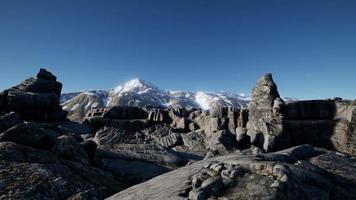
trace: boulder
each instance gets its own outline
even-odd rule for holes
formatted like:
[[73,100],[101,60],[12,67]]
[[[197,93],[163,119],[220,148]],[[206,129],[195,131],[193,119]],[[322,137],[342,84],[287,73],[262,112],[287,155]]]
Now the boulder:
[[88,165],[88,156],[87,154],[80,144],[73,136],[68,136],[65,135],[58,137],[58,140],[52,151],[59,157],[65,159],[83,163]]
[[111,174],[102,170],[76,162],[58,159],[54,154],[49,151],[24,146],[10,142],[0,142],[0,181],[1,179],[0,193],[2,199],[67,199],[70,197],[85,193],[90,190],[92,195],[90,199],[103,199],[116,192],[120,191],[124,188],[123,184],[116,181]]
[[210,136],[208,136],[206,144],[206,149],[210,151],[214,156],[217,155],[225,154],[235,150],[237,146],[236,139],[229,131],[225,130],[221,130],[214,133]]
[[247,134],[247,130],[246,129],[242,127],[238,127],[237,129],[236,127],[236,138],[237,144],[236,144],[238,149],[243,149],[247,148],[250,144],[250,138]]
[[197,131],[193,131],[195,132],[190,132],[185,134],[181,134],[184,146],[186,146],[189,150],[191,152],[204,152],[201,154],[205,154],[206,152],[205,143],[206,137],[204,133],[205,132]]
[[22,121],[19,116],[15,113],[13,112],[9,112],[11,113],[5,114],[5,115],[0,117],[0,133],[18,124],[22,122]]
[[44,127],[39,124],[33,123],[23,122],[11,128],[0,134],[0,141],[8,141],[12,142],[26,146],[37,148],[47,149],[51,149],[56,142],[57,142],[57,138],[59,135],[59,133],[52,129],[47,127]]

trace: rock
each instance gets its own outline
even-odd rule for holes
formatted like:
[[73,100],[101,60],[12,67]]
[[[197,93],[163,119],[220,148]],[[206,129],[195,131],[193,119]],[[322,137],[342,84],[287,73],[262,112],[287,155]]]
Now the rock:
[[227,127],[228,122],[227,122],[226,118],[212,118],[208,116],[202,116],[197,118],[196,117],[196,122],[200,128],[204,130],[204,132],[208,135],[210,135],[219,130],[223,130],[228,128]]
[[253,89],[251,102],[249,104],[249,120],[247,124],[247,133],[251,139],[251,143],[259,147],[263,147],[264,151],[270,151],[285,148],[289,142],[289,138],[283,134],[283,129],[282,122],[283,116],[275,110],[282,110],[283,102],[280,98],[277,87],[272,78],[272,74],[266,74],[257,81],[257,85]]
[[167,110],[159,109],[155,108],[157,109],[150,109],[148,112],[148,119],[152,121],[164,123],[168,123],[167,124],[171,123],[172,119],[169,116],[169,114]]
[[171,170],[166,166],[140,160],[132,160],[116,158],[115,159],[111,158],[103,158],[101,161],[101,168],[105,170],[105,171],[109,171],[115,175],[116,179],[121,180],[125,183],[130,185],[134,185],[148,180],[152,178],[168,172]]
[[60,130],[61,133],[66,134],[84,135],[92,135],[93,130],[88,125],[82,124],[76,122],[66,121],[61,123],[57,126]]
[[189,130],[191,131],[195,131],[199,129],[199,125],[195,122],[190,122],[189,125]]
[[236,138],[237,144],[236,144],[238,149],[243,149],[247,148],[250,144],[250,137],[246,134],[247,130],[245,128],[239,127],[237,128],[236,129]]
[[180,131],[185,132],[187,132],[189,129],[189,120],[187,118],[183,117],[176,117],[173,122],[174,125],[172,126],[174,127]]
[[[159,176],[148,181],[134,186],[120,192],[108,198],[109,200],[116,199],[124,200],[129,199],[139,199],[151,200],[170,199],[174,200],[183,199],[199,199],[200,190],[207,195],[201,195],[201,199],[208,199],[209,193],[217,195],[209,197],[213,199],[356,199],[355,167],[356,159],[350,159],[334,152],[321,149],[316,149],[310,146],[300,146],[292,149],[288,149],[282,152],[271,153],[266,156],[261,157],[249,155],[243,155],[237,153],[205,160],[197,162],[193,164]],[[194,177],[204,174],[208,174],[208,178],[203,179],[206,183],[196,184]],[[219,174],[213,166],[222,165],[225,169]],[[228,176],[234,184],[225,184]],[[297,161],[288,157],[298,157]],[[216,185],[216,187],[206,187]]]
[[154,163],[173,166],[180,166],[186,163],[172,151],[161,146],[156,145],[152,144],[116,144],[112,145],[98,145],[98,156],[102,158],[123,159],[133,160],[137,160]]
[[116,119],[97,117],[93,117],[89,118],[85,118],[84,124],[88,125],[94,129],[95,130],[97,130],[101,128],[106,126],[109,127],[113,127],[128,131],[139,131],[141,130],[152,126],[156,124],[151,121],[146,119],[133,119],[129,120],[121,119]]
[[157,139],[159,144],[165,147],[172,147],[180,145],[184,144],[183,143],[183,141],[180,134],[178,133],[171,133],[169,134],[158,139]]
[[191,152],[204,152],[201,154],[205,154],[206,153],[205,144],[205,140],[206,136],[205,135],[203,132],[188,132],[190,133],[182,134],[181,135],[184,144],[190,151]]
[[16,113],[12,112],[10,113],[0,117],[0,133],[18,124],[22,122],[22,121],[18,115]]
[[42,79],[52,81],[56,81],[57,78],[50,72],[45,69],[41,68],[40,69],[40,70],[37,75],[37,76],[38,79]]
[[122,140],[122,136],[124,133],[124,131],[120,129],[112,127],[103,127],[95,133],[94,141],[98,144],[100,145],[111,144],[120,143],[121,138]]
[[140,108],[136,107],[117,106],[113,107],[112,107],[106,110],[103,115],[104,118],[119,119],[147,119],[148,115],[148,113],[144,110]]
[[34,163],[54,163],[58,162],[58,160],[56,156],[55,156],[50,152],[46,150],[38,149],[36,149],[18,144],[11,142],[0,142],[0,160],[5,160],[17,162]]
[[84,151],[85,151],[89,158],[89,162],[92,164],[96,164],[94,163],[96,160],[96,153],[97,145],[94,141],[90,140],[86,140],[84,141],[80,144]]
[[231,151],[235,150],[235,149],[237,146],[235,137],[229,132],[225,130],[220,131],[216,132],[209,137],[207,139],[206,145],[206,149],[210,151],[215,155],[225,154]]
[[9,141],[26,146],[37,148],[47,149],[51,149],[52,147],[56,142],[59,135],[60,134],[52,129],[50,129],[45,127],[41,127],[41,125],[40,124],[23,122],[17,125],[0,134],[0,141]]
[[352,118],[353,114],[356,110],[356,105],[353,105],[351,101],[336,100],[316,100],[310,101],[301,101],[288,103],[283,110],[284,119],[283,120],[283,124],[284,134],[290,138],[288,145],[293,146],[306,143],[323,148],[333,149],[354,155],[356,155],[356,124],[352,122]]
[[90,166],[58,159],[54,154],[46,150],[36,149],[9,142],[0,142],[0,190],[1,198],[6,199],[66,199],[71,196],[91,190],[91,199],[103,199],[110,195],[123,189],[123,185],[114,180],[111,174]]
[[59,104],[59,98],[61,93],[62,85],[61,83],[56,81],[56,77],[48,71],[41,69],[37,76],[40,78],[31,78],[27,79],[18,85],[6,90],[1,93],[0,98],[0,110],[6,113],[13,111],[20,116],[21,119],[25,120],[45,122],[57,122],[66,121],[66,116],[67,112],[62,110],[61,106]]
[[86,164],[88,164],[88,156],[87,154],[80,144],[74,137],[70,136],[63,136],[65,135],[58,137],[58,141],[53,150],[56,155],[61,158],[74,161],[80,162]]

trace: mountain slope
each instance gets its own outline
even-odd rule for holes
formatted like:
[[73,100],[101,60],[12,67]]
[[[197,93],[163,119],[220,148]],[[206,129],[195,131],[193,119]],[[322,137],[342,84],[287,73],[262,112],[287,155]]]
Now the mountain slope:
[[242,107],[246,106],[250,99],[250,98],[242,94],[238,94],[222,92],[193,92],[170,90],[163,90],[151,83],[141,79],[133,79],[108,91],[100,90],[91,90],[82,92],[62,94],[61,101],[63,108],[69,112],[69,117],[71,120],[80,121],[91,108],[100,107],[125,106],[142,106],[165,107],[175,107],[200,108],[205,110],[217,107]]

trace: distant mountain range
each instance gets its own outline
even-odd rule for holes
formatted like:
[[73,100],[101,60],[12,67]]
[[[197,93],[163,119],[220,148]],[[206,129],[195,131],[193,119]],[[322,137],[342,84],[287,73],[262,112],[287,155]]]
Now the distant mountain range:
[[[107,91],[103,90],[89,90],[80,92],[68,93],[63,93],[60,100],[64,110],[69,111],[69,117],[73,120],[80,121],[91,108],[118,106],[142,106],[165,107],[192,107],[204,109],[204,110],[216,107],[238,107],[240,108],[246,106],[250,99],[250,97],[242,94],[238,94],[223,92],[193,92],[170,90],[164,90],[147,81],[140,79],[133,79],[112,89]],[[287,101],[293,101],[293,98],[283,98]]]

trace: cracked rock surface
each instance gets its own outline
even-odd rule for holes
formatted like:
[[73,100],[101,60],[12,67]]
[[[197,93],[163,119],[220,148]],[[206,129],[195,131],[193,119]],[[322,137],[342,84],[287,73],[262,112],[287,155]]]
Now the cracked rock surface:
[[129,199],[189,199],[193,200],[216,199],[356,199],[356,159],[347,155],[341,154],[336,152],[314,147],[310,145],[301,145],[295,147],[269,154],[247,155],[236,153],[225,156],[210,158],[167,173],[140,184],[133,186],[110,197],[107,199],[118,199],[122,200]]

